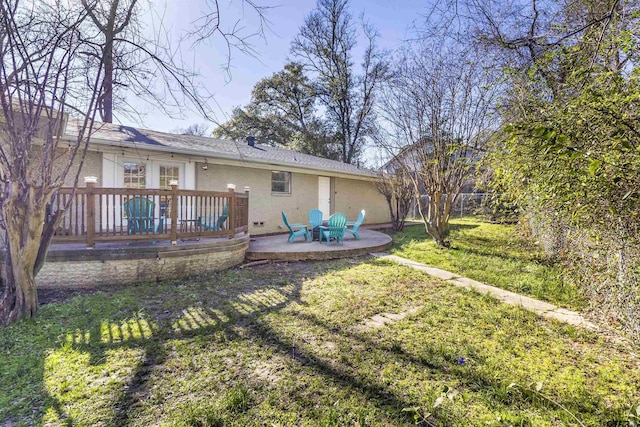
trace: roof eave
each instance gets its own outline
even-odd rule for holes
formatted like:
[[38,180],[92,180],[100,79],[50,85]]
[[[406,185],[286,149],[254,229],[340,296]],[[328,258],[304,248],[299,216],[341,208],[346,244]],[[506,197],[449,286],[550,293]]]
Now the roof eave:
[[[216,153],[215,155],[209,152],[201,150],[193,150],[182,148],[168,147],[161,145],[151,147],[144,145],[123,141],[114,141],[101,138],[92,137],[89,141],[89,145],[97,145],[122,148],[129,148],[138,150],[157,151],[176,154],[182,154],[212,159],[216,158],[226,160],[267,165],[290,167],[318,172],[329,173],[335,175],[340,175],[357,176],[363,178],[373,179],[377,177],[372,172],[362,171],[355,172],[338,170],[329,168],[316,167],[302,164],[278,161],[270,159],[264,159],[246,158],[239,155],[229,155]],[[63,139],[70,140],[74,140],[75,136],[71,135],[64,135]]]

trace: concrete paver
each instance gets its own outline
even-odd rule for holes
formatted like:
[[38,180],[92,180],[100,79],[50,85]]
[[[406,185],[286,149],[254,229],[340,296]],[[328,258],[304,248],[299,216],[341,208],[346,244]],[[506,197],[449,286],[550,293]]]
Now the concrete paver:
[[385,252],[372,252],[371,255],[378,257],[382,257],[386,259],[390,260],[399,264],[409,266],[417,270],[425,272],[425,273],[443,280],[448,280],[453,279],[459,276],[445,270],[425,265],[415,261],[404,258],[394,255],[389,254]]
[[580,313],[556,306],[552,304],[522,295],[454,274],[450,272],[423,264],[384,252],[376,252],[370,254],[379,258],[392,261],[402,265],[408,266],[442,280],[451,284],[473,290],[482,294],[487,294],[495,298],[504,303],[521,307],[544,317],[577,326],[581,326],[593,330],[599,329],[596,325],[586,320]]
[[403,308],[400,313],[391,313],[385,312],[377,314],[367,319],[361,324],[355,327],[357,331],[367,331],[373,329],[378,329],[401,320],[411,314],[413,314],[420,310],[423,306],[408,306]]

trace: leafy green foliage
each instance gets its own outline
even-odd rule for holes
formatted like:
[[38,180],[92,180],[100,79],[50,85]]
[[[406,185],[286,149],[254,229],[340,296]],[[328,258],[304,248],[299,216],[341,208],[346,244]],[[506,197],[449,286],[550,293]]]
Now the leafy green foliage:
[[300,64],[293,62],[285,65],[284,69],[267,78],[262,79],[254,86],[250,103],[243,108],[234,109],[231,119],[217,128],[214,133],[215,136],[235,139],[243,139],[248,136],[255,136],[259,143],[277,146],[288,146],[301,152],[327,158],[338,159],[339,146],[327,123],[317,112],[317,96],[313,86]]
[[[574,276],[594,308],[623,327],[631,336],[640,337],[640,296],[637,291],[640,280],[640,195],[637,184],[640,167],[640,70],[636,47],[639,40],[640,18],[635,3],[598,0],[589,2],[559,3],[531,13],[531,30],[535,36],[513,39],[513,43],[501,45],[526,56],[527,61],[509,65],[507,74],[511,87],[501,110],[509,123],[504,128],[504,138],[496,142],[491,154],[497,182],[535,222],[543,224],[541,236],[556,234],[552,239],[562,243],[559,251],[572,265]],[[553,6],[557,13],[548,13]]]
[[640,118],[640,76],[636,73],[629,78],[606,73],[597,76],[577,96],[550,104],[538,110],[533,121],[531,116],[506,128],[510,136],[500,147],[504,149],[496,154],[499,166],[498,178],[511,184],[509,188],[527,205],[551,208],[569,218],[577,225],[589,227],[594,224],[608,228],[612,224],[626,223],[630,225],[638,223],[638,202],[640,198],[636,184],[637,177],[640,172],[640,134],[636,124]]

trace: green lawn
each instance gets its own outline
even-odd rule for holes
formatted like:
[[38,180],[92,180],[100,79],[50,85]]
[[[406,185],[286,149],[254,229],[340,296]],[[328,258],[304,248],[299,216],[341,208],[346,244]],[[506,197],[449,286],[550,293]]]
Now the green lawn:
[[[493,299],[439,282],[411,269],[368,258],[341,261],[269,265],[226,272],[185,281],[136,285],[43,306],[38,317],[0,330],[0,425],[63,425],[290,426],[379,425],[490,426],[632,425],[627,421],[638,421],[640,361],[631,350],[588,331],[545,320],[515,307],[497,303]],[[398,313],[413,309],[406,318],[378,329],[363,328],[365,320],[381,312]]]
[[520,236],[515,225],[493,224],[478,218],[468,217],[450,220],[451,230],[449,237],[452,243],[452,249],[440,249],[426,233],[423,225],[406,227],[404,231],[394,235],[394,246],[391,253],[429,265],[445,269],[488,284],[550,302],[565,307],[579,310],[587,306],[583,295],[578,288],[564,279],[560,266],[555,266],[534,243]]

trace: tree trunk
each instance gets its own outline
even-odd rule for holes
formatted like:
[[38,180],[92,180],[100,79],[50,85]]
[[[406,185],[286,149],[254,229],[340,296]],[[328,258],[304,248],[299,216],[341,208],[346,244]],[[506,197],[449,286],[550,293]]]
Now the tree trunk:
[[113,42],[109,39],[103,51],[104,75],[102,86],[102,92],[100,98],[100,109],[102,121],[106,123],[113,123],[113,70],[114,72],[113,63]]
[[38,299],[35,278],[31,269],[23,265],[16,270],[13,266],[19,266],[21,263],[11,262],[11,257],[8,252],[3,266],[2,281],[4,285],[4,290],[0,304],[0,325],[6,325],[22,318],[28,318],[34,316],[38,308]]
[[422,203],[419,203],[419,211],[425,225],[425,230],[434,240],[440,248],[448,248],[451,246],[449,241],[445,240],[448,234],[448,226],[449,214],[448,209],[451,204],[447,203],[442,207],[442,193],[436,193],[432,196],[430,196],[427,205],[427,213],[425,216]]
[[35,277],[42,238],[44,226],[46,209],[29,205],[34,199],[26,196],[23,200],[13,203],[9,200],[4,207],[6,216],[13,219],[6,222],[6,247],[1,278],[3,285],[3,292],[0,298],[0,324],[5,325],[21,318],[34,316],[38,308],[38,300]]

